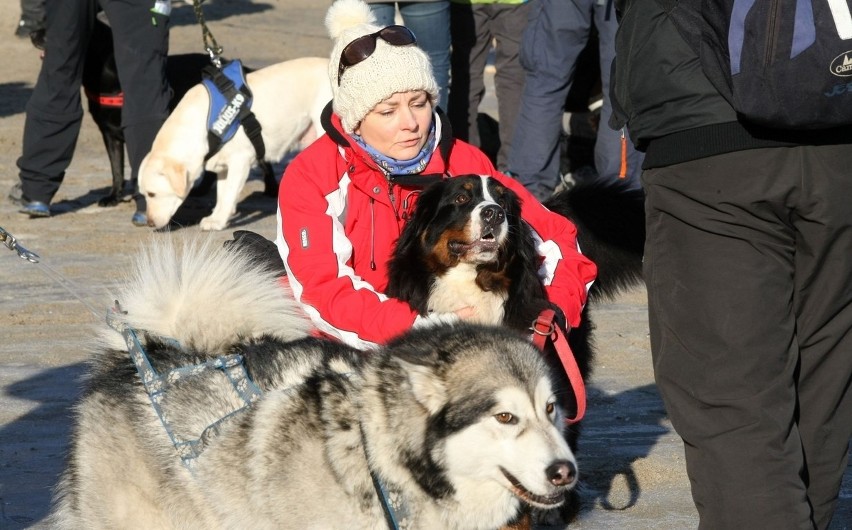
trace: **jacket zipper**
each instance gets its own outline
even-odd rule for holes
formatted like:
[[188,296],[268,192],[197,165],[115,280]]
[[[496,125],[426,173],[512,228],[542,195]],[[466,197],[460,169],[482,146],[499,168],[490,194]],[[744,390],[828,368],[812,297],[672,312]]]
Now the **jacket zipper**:
[[767,33],[763,67],[771,65],[776,52],[778,35],[777,34],[777,30],[778,20],[780,16],[780,6],[781,2],[778,0],[771,0],[769,11]]
[[372,271],[376,271],[375,252],[375,201],[374,197],[370,197],[371,225],[370,230],[371,234],[370,251],[370,267]]
[[389,200],[397,222],[401,221],[400,220],[400,216],[397,207],[397,205],[394,193],[394,189],[395,185],[389,181],[388,186],[388,192]]

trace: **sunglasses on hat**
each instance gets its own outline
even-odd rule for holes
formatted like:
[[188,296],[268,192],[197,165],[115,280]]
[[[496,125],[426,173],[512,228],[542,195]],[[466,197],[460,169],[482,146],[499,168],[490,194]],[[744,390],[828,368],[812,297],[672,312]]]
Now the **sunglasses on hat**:
[[375,51],[378,37],[390,44],[396,46],[402,46],[416,43],[415,35],[407,27],[399,25],[390,25],[374,33],[365,35],[358,38],[349,43],[342,51],[339,63],[338,76],[338,86],[340,86],[342,74],[348,68],[358,64],[372,55]]

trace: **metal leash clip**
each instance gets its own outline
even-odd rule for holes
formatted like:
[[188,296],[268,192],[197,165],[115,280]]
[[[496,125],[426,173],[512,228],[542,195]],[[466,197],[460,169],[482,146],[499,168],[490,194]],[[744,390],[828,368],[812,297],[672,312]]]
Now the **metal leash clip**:
[[38,263],[40,259],[38,255],[28,250],[19,244],[14,236],[1,227],[0,228],[0,241],[9,249],[16,252],[19,257],[31,263]]

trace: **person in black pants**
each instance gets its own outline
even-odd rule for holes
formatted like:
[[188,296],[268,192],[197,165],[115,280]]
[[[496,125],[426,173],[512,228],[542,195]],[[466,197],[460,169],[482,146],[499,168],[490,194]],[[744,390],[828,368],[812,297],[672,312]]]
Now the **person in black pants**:
[[642,181],[646,196],[646,233],[644,274],[647,286],[652,357],[657,385],[674,427],[684,442],[687,470],[702,529],[827,529],[831,523],[848,457],[848,445],[852,431],[852,183],[852,125],[803,131],[755,126],[736,113],[704,74],[698,56],[673,21],[685,4],[651,0],[626,1],[616,41],[613,101],[617,127],[626,122],[632,138],[645,153]]
[[[40,73],[26,110],[22,153],[18,160],[20,185],[9,197],[21,204],[20,211],[32,217],[46,217],[50,215],[49,204],[57,192],[72,158],[80,130],[83,115],[80,92],[84,60],[99,3],[112,27],[116,61],[124,92],[122,120],[131,173],[131,182],[134,189],[141,160],[147,154],[160,127],[167,117],[170,93],[165,71],[168,48],[170,6],[169,1],[135,0],[48,0],[46,7],[48,40]],[[131,221],[138,226],[146,226],[145,199],[133,189],[136,209]]]

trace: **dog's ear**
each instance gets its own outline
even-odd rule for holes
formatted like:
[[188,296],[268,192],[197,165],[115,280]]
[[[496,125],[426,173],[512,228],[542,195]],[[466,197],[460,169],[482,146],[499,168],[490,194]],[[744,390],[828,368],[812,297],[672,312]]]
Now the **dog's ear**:
[[434,366],[426,364],[416,364],[397,358],[397,361],[405,372],[414,397],[431,414],[435,414],[447,403],[447,392],[444,384],[442,380],[434,370]]
[[439,208],[445,189],[447,185],[447,181],[440,181],[431,185],[423,191],[417,199],[416,206],[411,218],[406,224],[398,245],[422,245],[421,237],[428,233],[431,224]]
[[424,235],[427,231],[440,201],[444,183],[439,182],[426,189],[418,198],[412,217],[407,221],[400,236],[395,245],[395,249],[388,266],[388,284],[385,290],[386,295],[406,301],[420,314],[425,314],[431,285],[425,281],[410,281],[410,277],[426,278],[429,274],[426,265]]
[[185,198],[188,194],[190,187],[190,175],[184,164],[175,160],[166,160],[163,164],[163,173],[169,181],[172,188],[179,197]]

